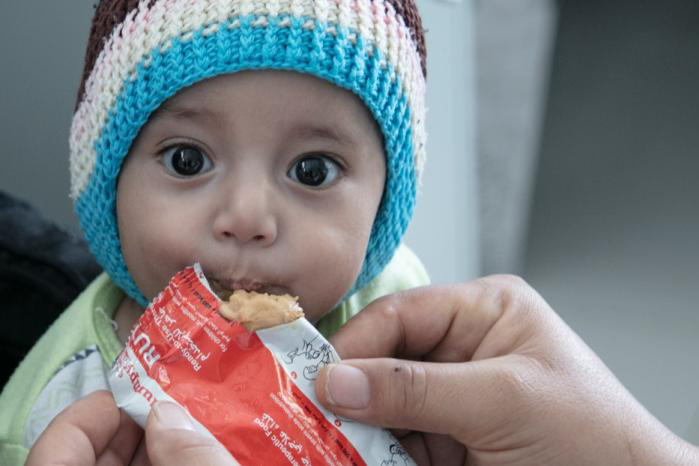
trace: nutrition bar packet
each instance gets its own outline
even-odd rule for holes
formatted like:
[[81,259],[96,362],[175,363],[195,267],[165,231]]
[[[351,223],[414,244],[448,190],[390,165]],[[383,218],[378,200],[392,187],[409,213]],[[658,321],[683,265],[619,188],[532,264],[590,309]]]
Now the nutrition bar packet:
[[[241,465],[278,464],[309,465],[414,465],[395,438],[386,430],[339,418],[319,405],[315,397],[314,382],[320,368],[329,363],[339,361],[339,356],[325,338],[303,317],[281,325],[250,331],[240,322],[227,320],[218,312],[223,303],[212,290],[199,265],[194,264],[175,275],[166,288],[150,304],[133,330],[122,353],[118,357],[110,373],[109,382],[117,404],[141,425],[145,425],[152,404],[159,399],[174,402],[186,409],[198,430],[216,439],[226,447]],[[232,315],[224,305],[223,312]]]

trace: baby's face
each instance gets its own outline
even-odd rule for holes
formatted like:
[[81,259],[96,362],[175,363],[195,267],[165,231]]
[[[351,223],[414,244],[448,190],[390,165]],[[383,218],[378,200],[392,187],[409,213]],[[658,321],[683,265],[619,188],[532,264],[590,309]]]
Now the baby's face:
[[198,260],[207,275],[227,287],[297,295],[308,319],[314,322],[332,309],[353,284],[361,268],[371,230],[384,188],[385,166],[381,135],[367,109],[354,94],[312,76],[280,71],[253,71],[220,76],[191,86],[165,103],[142,129],[121,169],[117,192],[117,217],[122,251],[132,278],[147,298],[151,300],[177,271]]

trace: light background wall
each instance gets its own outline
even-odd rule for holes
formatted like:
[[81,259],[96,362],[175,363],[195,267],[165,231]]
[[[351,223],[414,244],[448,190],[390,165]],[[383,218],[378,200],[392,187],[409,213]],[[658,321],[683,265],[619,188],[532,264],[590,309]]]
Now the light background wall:
[[479,191],[479,225],[481,269],[486,274],[506,271],[519,274],[523,272],[527,229],[537,167],[541,133],[556,29],[557,9],[554,0],[478,0],[473,7],[475,15],[477,102],[477,156]]
[[428,51],[427,106],[428,156],[423,184],[418,200],[414,220],[406,236],[406,243],[414,248],[423,261],[434,283],[448,283],[477,277],[480,267],[480,256],[478,252],[479,225],[478,214],[479,196],[477,179],[476,146],[474,9],[472,1],[417,0],[425,29]]

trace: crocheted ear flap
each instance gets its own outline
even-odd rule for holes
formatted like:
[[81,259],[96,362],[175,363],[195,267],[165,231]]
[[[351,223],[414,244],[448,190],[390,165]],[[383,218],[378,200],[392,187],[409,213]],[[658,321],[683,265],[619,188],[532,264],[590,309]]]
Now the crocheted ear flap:
[[246,0],[104,0],[97,6],[88,44],[84,71],[70,134],[71,193],[81,225],[93,254],[119,287],[145,306],[146,300],[132,280],[122,256],[115,215],[116,181],[123,161],[135,137],[152,112],[181,89],[212,76],[250,69],[292,70],[317,76],[355,93],[370,110],[384,136],[387,172],[385,191],[373,227],[362,270],[351,292],[362,287],[378,274],[391,259],[412,217],[416,189],[425,157],[425,44],[420,18],[412,0],[276,0],[261,2]]

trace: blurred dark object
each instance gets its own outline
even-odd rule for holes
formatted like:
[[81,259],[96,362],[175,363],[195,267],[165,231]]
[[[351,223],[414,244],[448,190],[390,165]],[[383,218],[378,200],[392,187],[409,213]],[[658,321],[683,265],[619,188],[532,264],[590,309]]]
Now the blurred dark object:
[[4,385],[23,357],[54,320],[101,271],[83,241],[64,231],[43,217],[27,203],[0,191],[0,298],[2,302],[2,313],[0,329],[0,388]]

